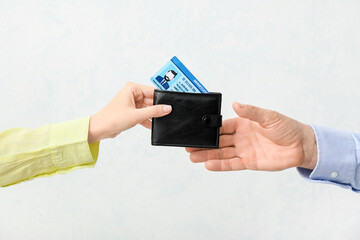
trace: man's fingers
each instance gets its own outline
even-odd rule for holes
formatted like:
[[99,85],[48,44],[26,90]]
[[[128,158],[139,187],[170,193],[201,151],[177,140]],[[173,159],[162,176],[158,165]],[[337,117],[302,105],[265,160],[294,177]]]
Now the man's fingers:
[[199,148],[187,147],[185,148],[186,152],[191,153],[197,151],[201,151],[210,150],[207,148]]
[[[234,135],[221,135],[219,138],[219,148],[234,146]],[[200,148],[196,148],[186,147],[185,150],[189,153],[195,152],[198,151],[204,151],[208,149]]]
[[185,148],[186,152],[190,153],[195,151],[206,150],[203,148],[197,148],[187,147]]
[[172,111],[172,107],[169,105],[154,105],[156,106],[151,106],[143,108],[138,109],[134,110],[136,111],[136,114],[137,122],[142,122],[147,119],[149,119],[155,117],[161,117],[167,115]]
[[242,170],[246,169],[241,158],[237,157],[229,159],[220,159],[210,160],[206,162],[205,161],[205,166],[208,170],[213,171],[225,171]]
[[228,119],[223,121],[222,123],[222,127],[220,128],[220,132],[221,136],[223,134],[231,134],[235,133],[237,127],[236,125],[237,123],[236,118],[231,118],[233,119]]
[[219,138],[219,148],[230,147],[230,146],[234,146],[234,135],[221,135]]
[[207,160],[216,159],[227,159],[236,157],[236,151],[235,147],[226,147],[228,148],[213,149],[198,151],[192,152],[190,155],[190,160],[195,163],[209,161]]
[[235,102],[233,104],[233,108],[237,115],[240,117],[244,118],[257,122],[264,127],[265,127],[275,122],[279,117],[281,115],[274,111],[266,109],[264,109],[254,106],[250,105],[246,105]]

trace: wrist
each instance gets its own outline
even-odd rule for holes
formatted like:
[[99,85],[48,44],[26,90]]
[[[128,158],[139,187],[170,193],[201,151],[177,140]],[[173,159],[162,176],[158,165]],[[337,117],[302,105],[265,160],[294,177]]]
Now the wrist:
[[113,137],[109,130],[112,127],[109,127],[106,121],[102,116],[100,113],[100,112],[91,116],[90,119],[89,123],[88,140],[89,144],[92,143],[97,142],[106,138],[108,138]]
[[311,126],[307,125],[304,125],[304,130],[303,149],[303,159],[302,163],[300,167],[301,167],[313,170],[315,167],[317,163],[317,159],[318,155],[317,150],[317,144],[315,135],[314,131]]

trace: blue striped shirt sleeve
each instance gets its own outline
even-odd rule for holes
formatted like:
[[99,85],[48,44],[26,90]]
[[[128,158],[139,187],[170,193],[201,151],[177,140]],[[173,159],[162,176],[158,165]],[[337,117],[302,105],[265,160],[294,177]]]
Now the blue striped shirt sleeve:
[[304,169],[306,168],[298,168],[298,171],[302,177],[314,182],[320,182],[333,184],[345,188],[351,189],[356,192],[360,192],[360,170],[359,165],[360,143],[360,134],[343,131],[320,126],[311,125],[315,133],[317,145],[318,155],[317,164],[314,170]]

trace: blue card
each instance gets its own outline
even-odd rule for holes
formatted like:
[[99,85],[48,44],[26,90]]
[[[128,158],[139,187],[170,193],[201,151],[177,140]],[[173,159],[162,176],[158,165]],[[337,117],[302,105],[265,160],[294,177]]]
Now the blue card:
[[208,93],[207,89],[198,81],[195,77],[182,63],[175,55],[169,62],[168,62],[150,79],[157,88],[161,90],[166,90],[179,92],[200,93]]

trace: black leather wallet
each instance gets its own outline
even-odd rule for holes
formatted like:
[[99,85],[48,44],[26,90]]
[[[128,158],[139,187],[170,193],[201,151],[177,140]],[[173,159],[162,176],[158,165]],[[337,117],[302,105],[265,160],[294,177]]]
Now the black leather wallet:
[[155,90],[153,104],[167,104],[172,106],[172,112],[166,116],[152,119],[152,145],[154,145],[188,147],[207,148],[219,148],[219,129],[222,125],[221,106],[221,93],[189,93]]

